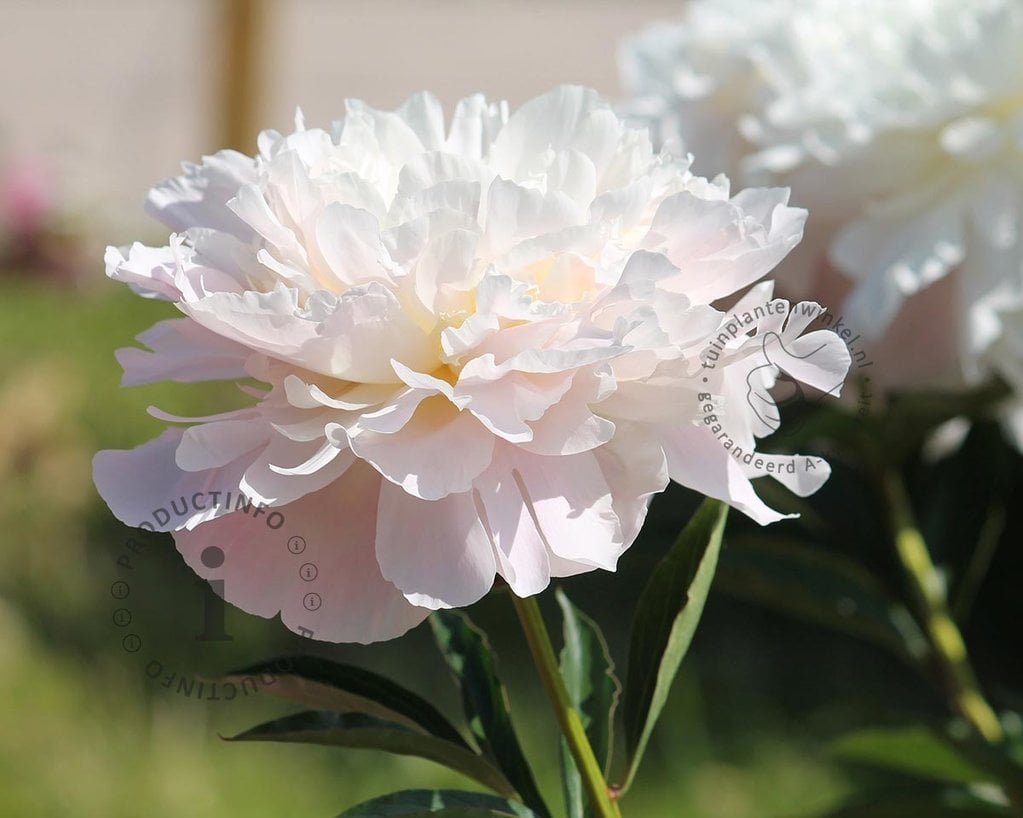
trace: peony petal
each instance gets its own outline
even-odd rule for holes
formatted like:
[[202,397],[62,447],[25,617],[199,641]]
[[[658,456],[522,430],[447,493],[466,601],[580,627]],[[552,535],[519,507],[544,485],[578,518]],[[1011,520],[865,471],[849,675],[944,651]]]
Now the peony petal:
[[[292,631],[311,638],[335,642],[371,642],[395,638],[421,622],[430,611],[410,605],[401,593],[381,575],[373,547],[377,522],[376,509],[381,480],[371,468],[353,468],[338,481],[277,510],[281,516],[268,525],[266,516],[236,513],[202,525],[192,531],[175,533],[175,541],[186,562],[205,580],[222,580],[224,599],[249,613],[269,618],[280,612],[283,623]],[[220,550],[223,564],[208,568],[204,556],[212,546]]]
[[241,477],[248,463],[244,459],[207,471],[190,472],[181,470],[175,462],[175,455],[184,434],[184,429],[172,428],[166,430],[158,437],[132,450],[108,450],[97,453],[93,460],[93,479],[101,496],[116,517],[127,525],[161,531],[175,530],[196,525],[217,515],[231,512],[237,503],[247,499],[238,495]]
[[512,371],[500,374],[496,366],[490,366],[488,371],[483,367],[477,367],[473,374],[461,376],[454,390],[455,399],[464,399],[465,407],[495,434],[511,442],[522,443],[533,439],[533,431],[528,422],[537,420],[562,400],[572,384],[572,373],[524,373]]
[[175,463],[184,471],[201,472],[224,467],[253,451],[266,445],[270,439],[269,427],[264,418],[248,410],[243,410],[237,419],[227,419],[191,426],[185,430],[175,456]]
[[232,340],[226,339],[188,319],[173,319],[158,322],[149,329],[137,336],[139,342],[149,347],[149,351],[131,347],[119,349],[115,354],[124,371],[121,386],[130,386],[166,380],[186,382],[226,379],[240,379],[247,376],[246,363],[253,354],[250,349]]
[[445,149],[454,154],[463,154],[471,158],[480,159],[486,156],[490,151],[493,140],[508,119],[508,103],[488,103],[482,95],[477,94],[459,101],[454,112]]
[[172,230],[179,232],[196,227],[204,227],[226,232],[246,241],[252,236],[252,230],[226,206],[242,185],[256,182],[256,165],[252,158],[232,150],[223,150],[211,156],[205,156],[200,164],[184,163],[185,175],[169,178],[152,189],[146,200],[146,211]]
[[649,428],[636,424],[621,423],[617,426],[613,440],[592,452],[611,491],[613,509],[621,525],[624,546],[629,546],[638,535],[645,520],[651,497],[667,488],[669,479],[664,452]]
[[178,256],[176,243],[172,241],[171,247],[151,248],[136,242],[129,248],[107,247],[104,258],[107,276],[112,279],[126,283],[138,294],[147,298],[156,298],[173,301],[178,299],[181,294],[177,284]]
[[491,153],[491,162],[500,174],[508,179],[523,180],[536,170],[535,162],[550,149],[557,151],[570,148],[578,149],[589,157],[597,169],[601,170],[614,149],[618,128],[617,120],[609,110],[606,102],[593,89],[564,85],[537,97],[518,108],[509,118],[507,123],[495,140]]
[[523,597],[538,593],[546,588],[550,580],[550,557],[548,548],[523,495],[518,481],[509,465],[499,451],[492,466],[476,482],[477,506],[481,512],[481,518],[494,544],[499,571],[516,594]]
[[436,500],[451,494],[469,491],[474,481],[490,463],[494,447],[494,437],[471,413],[460,411],[444,396],[431,396],[419,403],[412,418],[395,433],[387,434],[359,429],[351,436],[351,447],[356,454],[370,462],[386,477],[417,498]]
[[592,450],[609,442],[614,436],[616,427],[613,422],[597,415],[590,409],[590,404],[601,402],[614,388],[614,381],[609,371],[602,373],[580,371],[575,374],[571,385],[558,402],[546,410],[542,416],[529,424],[532,434],[530,440],[522,442],[522,449],[541,455],[572,455]]
[[734,456],[735,448],[729,449],[706,428],[686,427],[662,427],[659,436],[667,461],[668,472],[672,480],[703,494],[726,502],[762,525],[799,515],[785,515],[770,508],[757,496],[739,461]]
[[384,264],[387,254],[379,239],[379,223],[372,213],[339,203],[332,203],[326,207],[316,222],[315,232],[318,249],[341,289],[374,280],[386,281],[387,273]]
[[592,567],[615,570],[617,560],[623,550],[622,529],[614,510],[610,488],[597,461],[591,451],[564,457],[546,457],[521,453],[508,458],[513,467],[516,478],[548,546],[558,557]]
[[391,364],[393,358],[413,369],[430,371],[437,366],[436,350],[421,329],[414,323],[393,293],[377,282],[350,288],[337,301],[336,306],[319,331],[320,337],[306,344],[299,359],[307,362],[310,368],[342,379],[367,383],[395,383],[397,379]]
[[682,272],[675,289],[686,294],[695,303],[707,303],[732,294],[756,281],[777,265],[801,239],[806,210],[788,207],[788,189],[747,189],[728,201],[710,201],[686,192],[666,198],[658,209],[643,245],[648,249],[662,250]]
[[424,91],[411,96],[402,106],[397,113],[416,135],[425,150],[439,150],[444,145],[445,139],[443,110],[438,100],[434,95]]
[[399,487],[385,481],[382,485],[377,513],[376,552],[382,574],[404,593],[413,604],[433,609],[459,607],[472,604],[484,596],[492,587],[496,569],[494,551],[470,493],[451,494],[439,500],[425,501],[412,496]]
[[556,232],[570,226],[581,224],[585,210],[565,194],[556,189],[546,194],[538,190],[524,187],[502,178],[497,178],[489,186],[484,207],[485,234],[480,254],[485,258],[494,258],[509,251],[514,245],[521,241]]

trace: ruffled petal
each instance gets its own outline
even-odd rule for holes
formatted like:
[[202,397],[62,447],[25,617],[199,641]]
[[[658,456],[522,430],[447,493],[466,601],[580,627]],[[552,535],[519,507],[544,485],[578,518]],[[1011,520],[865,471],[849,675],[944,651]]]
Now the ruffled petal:
[[376,553],[383,576],[400,589],[412,604],[434,609],[468,606],[477,601],[488,592],[494,581],[496,564],[492,545],[478,514],[472,493],[452,494],[438,500],[426,501],[412,496],[399,487],[385,481],[381,489],[377,514]]
[[[396,638],[424,620],[430,611],[410,604],[395,586],[383,578],[374,550],[381,479],[371,468],[363,467],[352,469],[333,484],[276,510],[281,516],[271,520],[238,512],[175,535],[176,543],[186,562],[205,580],[222,580],[225,600],[249,613],[268,618],[278,615],[290,630],[310,638],[334,642],[372,642]],[[212,548],[219,549],[215,559],[209,559]]]

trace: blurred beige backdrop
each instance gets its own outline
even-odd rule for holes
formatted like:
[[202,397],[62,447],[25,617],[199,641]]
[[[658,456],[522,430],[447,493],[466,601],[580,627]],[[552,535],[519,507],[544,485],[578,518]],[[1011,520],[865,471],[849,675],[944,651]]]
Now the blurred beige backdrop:
[[[150,184],[176,171],[179,161],[219,148],[218,91],[221,4],[215,0],[0,0],[0,165],[24,159],[39,159],[51,174],[58,194],[72,211],[87,218],[91,232],[117,244],[149,231],[140,204]],[[415,90],[432,89],[448,109],[460,96],[479,91],[517,104],[561,81],[592,85],[610,96],[620,93],[614,56],[618,39],[651,20],[675,15],[680,4],[674,0],[568,0],[265,0],[268,15],[262,55],[260,121],[270,127],[289,128],[296,104],[302,107],[310,124],[326,124],[339,115],[343,97],[358,96],[379,107],[394,107]]]

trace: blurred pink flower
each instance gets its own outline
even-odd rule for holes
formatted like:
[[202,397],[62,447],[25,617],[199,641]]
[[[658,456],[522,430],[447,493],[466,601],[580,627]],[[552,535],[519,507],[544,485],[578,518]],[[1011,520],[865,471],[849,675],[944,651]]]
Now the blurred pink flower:
[[[614,567],[643,524],[650,497],[673,480],[730,503],[763,524],[781,518],[755,495],[750,478],[769,474],[803,495],[818,489],[829,473],[820,459],[755,454],[756,438],[778,426],[768,389],[779,369],[820,389],[835,390],[849,364],[848,352],[832,332],[801,333],[810,319],[760,283],[726,314],[710,305],[762,278],[799,241],[805,212],[787,206],[786,190],[748,190],[731,197],[723,177],[711,182],[689,173],[687,159],[653,152],[646,132],[625,127],[595,91],[563,86],[514,112],[476,96],[461,100],[447,128],[437,100],[421,93],[392,114],[352,101],[332,131],[305,128],[299,116],[292,135],[262,132],[256,159],[224,150],[153,189],[149,211],[176,232],[167,247],[108,249],[107,272],[145,297],[172,300],[186,317],[162,322],[138,337],[150,350],[120,350],[126,386],[158,380],[257,379],[267,385],[248,408],[182,422],[136,450],[99,452],[94,461],[95,483],[115,514],[127,524],[172,531],[187,562],[203,577],[222,577],[227,600],[317,639],[364,642],[395,637],[420,621],[433,609],[469,605],[487,593],[499,573],[519,596],[538,593],[555,577]],[[765,363],[768,336],[792,356]],[[205,560],[214,545],[226,559]]]
[[42,161],[31,158],[23,158],[7,164],[0,175],[0,223],[4,232],[11,236],[33,236],[42,233],[50,221],[54,208],[51,177]]

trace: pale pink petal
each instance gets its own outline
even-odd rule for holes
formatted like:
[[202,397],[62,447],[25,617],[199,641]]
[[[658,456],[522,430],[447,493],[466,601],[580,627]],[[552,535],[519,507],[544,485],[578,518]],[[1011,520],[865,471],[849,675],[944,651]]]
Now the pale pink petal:
[[516,594],[523,597],[539,593],[549,584],[551,574],[549,550],[533,516],[510,464],[499,452],[493,465],[477,479],[475,486],[477,504],[484,524],[495,546],[499,572]]
[[100,495],[117,518],[129,526],[161,531],[175,530],[187,526],[193,526],[216,515],[231,512],[240,496],[239,485],[248,461],[243,459],[209,471],[187,472],[180,469],[175,462],[175,454],[185,431],[179,428],[169,428],[158,437],[132,450],[107,450],[97,453],[93,460],[93,478]]
[[[377,505],[381,479],[371,468],[354,468],[328,487],[275,510],[281,515],[268,524],[268,515],[257,516],[238,512],[175,535],[177,546],[188,564],[205,580],[222,580],[225,600],[249,613],[269,618],[279,614],[287,628],[306,637],[333,642],[370,642],[395,638],[421,622],[430,611],[412,606],[394,586],[382,577],[373,546],[376,535]],[[209,568],[203,558],[211,547],[221,550],[222,564]]]
[[123,369],[122,386],[130,386],[165,380],[185,382],[226,379],[239,379],[247,376],[246,363],[254,353],[248,348],[232,340],[226,339],[187,319],[172,319],[158,322],[149,329],[137,336],[137,340],[150,348],[146,350],[130,347],[116,350],[116,357]]
[[175,456],[178,467],[185,471],[200,472],[224,467],[256,449],[264,446],[269,442],[270,429],[265,419],[257,413],[243,410],[237,414],[237,419],[227,419],[191,426],[185,430]]
[[746,473],[753,478],[767,476],[772,477],[800,497],[810,496],[820,489],[830,476],[831,472],[830,465],[823,458],[801,455],[781,455],[753,453],[742,456],[742,462]]
[[315,232],[318,249],[337,282],[344,288],[373,280],[384,280],[387,276],[385,265],[387,254],[379,238],[380,227],[376,217],[371,213],[339,203],[332,203],[325,208],[316,223]]
[[619,423],[613,439],[593,452],[610,489],[615,513],[621,525],[624,546],[630,545],[638,535],[645,520],[651,497],[667,488],[669,479],[664,452],[649,428],[639,424]]
[[411,420],[395,433],[387,434],[358,429],[351,438],[350,445],[355,453],[371,463],[386,477],[415,497],[431,500],[470,490],[475,480],[491,462],[494,446],[494,437],[472,414],[459,410],[443,396],[431,396],[419,403]]
[[376,552],[382,575],[405,593],[406,598],[417,605],[433,609],[467,606],[477,601],[488,592],[494,581],[496,565],[492,544],[480,519],[471,493],[451,494],[439,500],[427,501],[411,496],[401,488],[385,481],[381,487],[376,530]]
[[321,490],[344,474],[356,461],[354,453],[324,440],[322,426],[320,438],[302,442],[292,440],[283,435],[275,435],[270,442],[245,470],[239,486],[249,497],[264,504],[277,506],[290,503],[310,493]]
[[590,566],[613,570],[623,549],[622,528],[614,511],[611,490],[597,460],[590,451],[563,457],[547,457],[522,453],[512,460],[517,478],[548,546],[556,556]]
[[225,150],[203,158],[201,164],[184,163],[184,175],[170,178],[153,188],[146,201],[146,211],[172,230],[180,232],[194,227],[205,227],[227,232],[246,241],[251,235],[251,230],[228,209],[226,204],[235,194],[241,185],[254,182],[256,178],[256,166],[252,158],[232,150]]
[[557,189],[546,194],[538,190],[524,187],[499,177],[490,184],[485,203],[485,230],[481,254],[486,258],[493,258],[509,251],[516,243],[542,235],[553,233],[563,228],[582,223],[584,212],[576,202]]
[[106,275],[112,279],[126,283],[138,294],[144,297],[176,301],[181,296],[176,280],[178,265],[178,257],[175,244],[161,248],[150,248],[136,242],[129,248],[107,247],[104,258],[106,269]]
[[496,367],[491,367],[489,372],[480,369],[473,375],[461,377],[454,390],[454,396],[465,399],[465,407],[495,434],[511,442],[521,443],[533,440],[533,430],[528,422],[537,420],[562,400],[572,385],[573,373],[523,373],[514,371],[498,374]]
[[739,461],[734,458],[734,449],[729,449],[707,429],[689,426],[662,428],[659,438],[667,460],[668,472],[671,478],[682,485],[708,496],[722,500],[764,525],[797,515],[785,515],[770,508],[757,496]]
[[540,418],[529,424],[532,434],[531,439],[520,444],[524,450],[543,455],[572,455],[592,450],[609,442],[615,434],[615,423],[595,413],[591,406],[605,399],[615,387],[613,378],[609,372],[603,373],[581,371],[574,374],[572,385],[558,402],[547,409]]
[[491,162],[505,178],[521,180],[537,169],[536,164],[549,148],[555,151],[572,148],[585,153],[600,174],[614,152],[621,127],[605,101],[592,89],[563,85],[524,104],[513,113],[495,141],[491,153]]
[[748,189],[728,201],[710,202],[688,193],[680,193],[666,199],[659,207],[644,245],[648,249],[661,249],[682,272],[674,289],[686,293],[694,303],[707,303],[732,294],[758,280],[776,265],[801,239],[806,210],[788,207],[788,189]]

